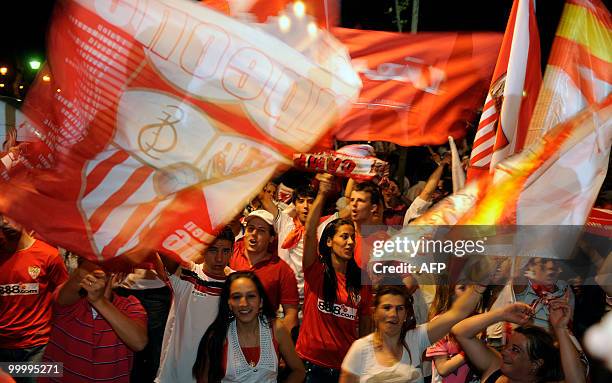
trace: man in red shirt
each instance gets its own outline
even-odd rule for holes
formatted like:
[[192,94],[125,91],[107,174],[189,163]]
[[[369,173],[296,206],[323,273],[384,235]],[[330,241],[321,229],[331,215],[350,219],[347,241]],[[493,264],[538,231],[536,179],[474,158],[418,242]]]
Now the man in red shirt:
[[[67,280],[68,276],[66,269],[57,249],[28,235],[20,225],[6,217],[0,216],[0,362],[40,362],[51,331],[51,307],[53,294],[57,287]],[[33,382],[35,379],[17,378],[18,382]]]
[[277,308],[282,305],[284,316],[283,322],[289,331],[297,325],[297,315],[299,299],[295,274],[288,264],[271,251],[275,236],[274,227],[274,216],[266,210],[255,210],[246,217],[246,227],[243,246],[236,245],[230,263],[230,268],[237,271],[248,270],[254,271],[260,280],[273,307]]
[[370,252],[371,245],[362,240],[367,237],[365,228],[369,225],[372,226],[380,223],[380,218],[377,213],[382,203],[381,193],[378,185],[370,181],[355,184],[350,193],[349,205],[350,211],[350,217],[354,223],[355,227],[355,246],[354,257],[356,262],[359,267],[364,268],[367,266],[370,256]]
[[[105,381],[117,383],[129,383],[133,357],[133,352],[143,350],[147,343],[147,315],[139,300],[133,296],[122,297],[112,292],[113,285],[119,282],[119,278],[105,272],[98,266],[81,258],[79,267],[72,273],[70,278],[59,290],[54,308],[52,333],[44,357],[45,362],[63,362],[63,378],[56,380],[66,383]],[[51,378],[37,380],[40,382],[57,381]]]

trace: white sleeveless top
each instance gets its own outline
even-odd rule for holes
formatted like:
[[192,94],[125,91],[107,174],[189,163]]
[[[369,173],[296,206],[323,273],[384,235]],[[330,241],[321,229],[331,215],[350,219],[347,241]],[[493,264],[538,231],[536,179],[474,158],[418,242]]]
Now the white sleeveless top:
[[260,348],[260,356],[257,365],[251,366],[247,361],[240,347],[235,320],[230,324],[228,331],[228,343],[226,359],[227,361],[226,372],[222,382],[242,382],[246,383],[267,382],[276,383],[277,379],[278,365],[278,360],[273,343],[272,328],[263,323],[261,319],[259,321],[259,330],[260,338],[259,342]]

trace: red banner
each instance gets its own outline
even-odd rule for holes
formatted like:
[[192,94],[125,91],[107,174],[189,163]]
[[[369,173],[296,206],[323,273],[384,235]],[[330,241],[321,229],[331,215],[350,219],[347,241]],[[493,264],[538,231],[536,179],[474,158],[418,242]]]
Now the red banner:
[[404,146],[435,145],[446,143],[449,135],[457,139],[463,137],[467,130],[467,123],[474,120],[476,112],[482,105],[494,68],[503,34],[495,33],[429,33],[405,34],[337,28],[332,32],[349,50],[355,70],[360,74],[363,86],[360,96],[350,112],[335,130],[335,138],[345,141],[366,141],[373,140],[393,142]]
[[109,2],[93,0],[64,0],[57,3],[48,40],[49,61],[43,72],[51,74],[51,83],[38,81],[29,93],[23,111],[33,123],[30,129],[38,140],[15,148],[7,164],[0,164],[0,210],[50,242],[94,260],[107,260],[126,253],[136,254],[154,249],[189,259],[214,239],[214,235],[259,191],[279,167],[290,166],[293,152],[307,151],[357,93],[360,85],[341,46],[320,29],[312,44],[304,46],[334,64],[333,70],[290,47],[276,36],[193,3],[173,0],[138,2]]

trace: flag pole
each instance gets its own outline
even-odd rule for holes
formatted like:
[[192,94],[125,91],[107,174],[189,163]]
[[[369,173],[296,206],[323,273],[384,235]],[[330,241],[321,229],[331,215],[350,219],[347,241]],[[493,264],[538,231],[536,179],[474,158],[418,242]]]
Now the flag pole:
[[[398,169],[397,170],[397,180],[400,191],[400,193],[404,194],[404,180],[406,171],[407,151],[407,147],[401,147],[400,152]],[[418,20],[419,0],[412,0],[412,9],[411,32],[413,34],[417,32],[418,24]],[[396,9],[396,15],[398,27],[399,32],[402,32],[401,20],[399,18],[399,13],[398,0],[395,1]]]

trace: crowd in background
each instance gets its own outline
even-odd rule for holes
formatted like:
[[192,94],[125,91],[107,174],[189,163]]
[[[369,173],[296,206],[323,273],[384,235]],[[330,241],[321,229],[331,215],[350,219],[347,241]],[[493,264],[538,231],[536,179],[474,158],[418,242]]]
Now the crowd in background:
[[[393,282],[364,283],[363,271],[370,261],[365,229],[373,225],[407,225],[452,191],[449,178],[450,156],[434,151],[415,163],[403,179],[386,179],[381,182],[344,180],[325,174],[308,174],[294,169],[267,185],[197,259],[182,262],[158,252],[128,273],[120,273],[46,244],[9,217],[3,217],[0,238],[0,361],[63,362],[63,377],[15,378],[19,381],[108,382],[270,382],[280,380],[292,382],[533,382],[610,382],[610,372],[582,349],[581,342],[587,328],[599,321],[612,305],[612,285],[604,279],[612,270],[609,254],[597,254],[583,242],[578,250],[596,261],[598,286],[577,278],[569,280],[556,259],[530,258],[520,262],[507,257],[488,257],[468,267],[460,279],[440,277],[435,285],[423,286],[408,272]],[[293,189],[290,200],[278,201],[279,188]],[[609,208],[610,201],[604,192],[596,204]],[[395,153],[381,155],[395,165]]]

